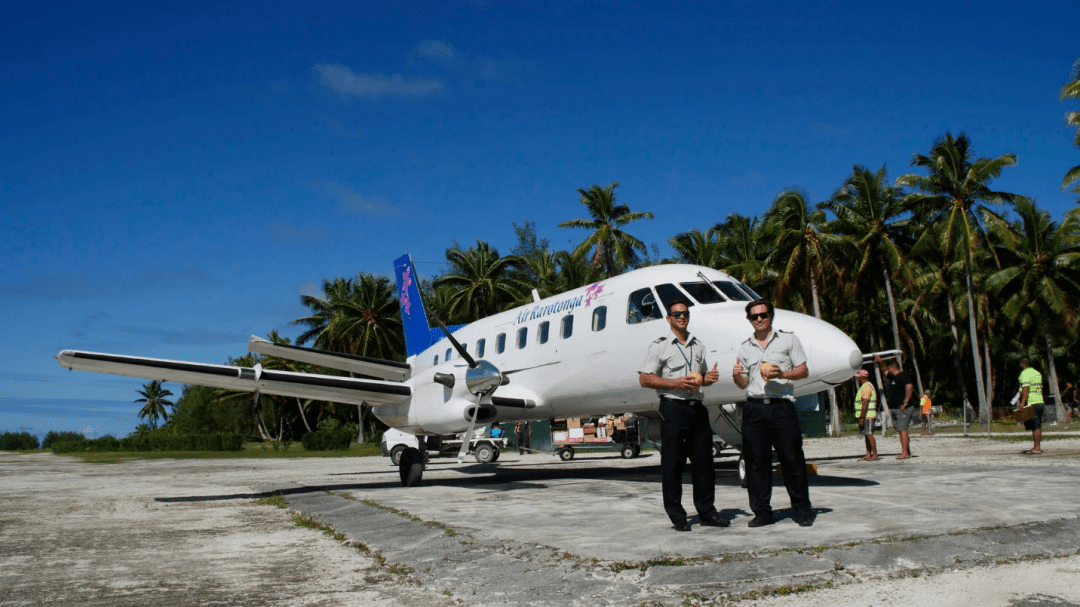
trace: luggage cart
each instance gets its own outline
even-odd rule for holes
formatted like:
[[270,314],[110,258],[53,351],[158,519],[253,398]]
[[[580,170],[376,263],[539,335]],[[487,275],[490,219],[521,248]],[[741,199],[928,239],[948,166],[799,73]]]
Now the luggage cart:
[[646,419],[635,417],[625,417],[616,422],[609,436],[598,438],[594,421],[590,419],[556,419],[545,422],[534,422],[532,438],[536,451],[543,451],[557,454],[562,461],[570,461],[578,450],[605,451],[619,451],[623,457],[629,459],[639,457],[641,450],[641,437],[646,435]]

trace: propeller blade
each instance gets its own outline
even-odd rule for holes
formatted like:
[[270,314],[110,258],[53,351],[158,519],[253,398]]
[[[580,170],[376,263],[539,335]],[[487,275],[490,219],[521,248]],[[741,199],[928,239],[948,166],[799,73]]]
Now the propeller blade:
[[462,464],[468,452],[474,430],[474,426],[478,416],[480,408],[480,398],[478,398],[476,407],[473,415],[466,432],[463,436],[462,444],[458,454],[458,463]]
[[470,368],[477,368],[478,363],[456,339],[441,321],[436,317],[434,319],[460,356],[467,362]]

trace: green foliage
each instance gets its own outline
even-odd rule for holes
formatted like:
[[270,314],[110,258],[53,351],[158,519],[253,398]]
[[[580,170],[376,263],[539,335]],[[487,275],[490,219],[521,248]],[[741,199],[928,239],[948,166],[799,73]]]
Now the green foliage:
[[350,445],[358,434],[345,427],[332,430],[319,430],[307,433],[302,437],[301,442],[305,450],[309,451],[348,450]]
[[181,451],[241,451],[243,438],[235,434],[225,433],[202,435],[177,435],[160,432],[146,434],[130,436],[119,440],[111,436],[107,436],[92,440],[62,441],[55,442],[51,448],[55,454],[68,453],[89,452],[93,453],[114,452]]
[[591,271],[603,269],[608,277],[615,276],[636,262],[638,253],[647,253],[647,248],[641,241],[622,230],[622,226],[643,219],[653,219],[653,214],[649,212],[631,212],[627,204],[616,204],[615,189],[620,183],[616,181],[607,186],[591,185],[588,190],[578,189],[581,203],[588,209],[591,219],[566,221],[559,224],[559,228],[581,228],[593,231],[573,252],[574,257],[582,257],[593,250],[589,267]]
[[86,436],[78,432],[71,432],[67,431],[63,432],[50,431],[46,435],[41,445],[41,449],[50,449],[56,442],[65,441],[79,441],[86,440]]
[[28,450],[34,450],[39,448],[39,442],[37,437],[26,432],[12,433],[14,432],[6,432],[0,435],[0,450],[5,451]]

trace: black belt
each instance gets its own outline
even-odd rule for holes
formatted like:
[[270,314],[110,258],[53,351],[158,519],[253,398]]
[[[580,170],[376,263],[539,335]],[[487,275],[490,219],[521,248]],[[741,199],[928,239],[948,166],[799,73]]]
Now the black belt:
[[775,398],[762,398],[748,397],[746,402],[750,402],[758,404],[779,404],[782,402],[791,402],[787,399],[774,397]]
[[661,401],[675,402],[683,404],[692,405],[696,404],[701,405],[703,401],[699,400],[691,400],[675,398],[667,396],[661,396]]

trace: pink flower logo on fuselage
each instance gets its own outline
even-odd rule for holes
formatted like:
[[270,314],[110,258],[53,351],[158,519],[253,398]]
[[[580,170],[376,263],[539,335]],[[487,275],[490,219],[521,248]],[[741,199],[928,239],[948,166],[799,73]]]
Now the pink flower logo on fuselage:
[[592,300],[599,296],[605,286],[601,283],[597,283],[592,285],[587,289],[586,293],[585,302],[584,302],[586,307],[589,307]]

